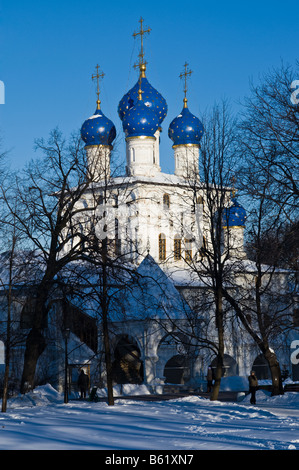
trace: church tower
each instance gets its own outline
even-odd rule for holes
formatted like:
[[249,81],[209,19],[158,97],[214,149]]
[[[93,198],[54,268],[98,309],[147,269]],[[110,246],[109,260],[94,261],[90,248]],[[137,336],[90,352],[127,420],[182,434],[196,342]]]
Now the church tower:
[[89,177],[96,182],[110,177],[110,156],[112,148],[112,143],[116,136],[116,130],[112,121],[105,116],[101,109],[101,102],[99,98],[100,91],[99,88],[99,80],[104,77],[104,73],[99,73],[99,66],[97,65],[96,70],[96,74],[92,75],[92,79],[97,81],[97,107],[95,113],[83,123],[81,130],[81,136],[86,145],[85,146],[88,162],[88,169]]
[[185,85],[184,90],[183,108],[181,112],[171,123],[169,127],[168,134],[173,143],[175,163],[175,175],[193,180],[199,179],[199,153],[200,143],[203,133],[203,126],[200,120],[189,111],[187,103],[187,77],[191,75],[192,71],[188,70],[188,64],[184,63],[185,71],[180,76],[180,78],[184,78]]
[[143,176],[152,177],[161,171],[160,165],[159,144],[161,128],[161,124],[167,113],[167,105],[165,100],[161,94],[149,83],[146,77],[146,63],[144,59],[143,36],[151,31],[149,27],[146,31],[143,28],[143,20],[141,17],[140,22],[140,31],[132,35],[135,37],[140,36],[141,46],[139,57],[139,63],[134,66],[139,68],[139,79],[132,89],[127,92],[119,102],[118,113],[123,125],[123,129],[126,137],[126,172],[128,176]]

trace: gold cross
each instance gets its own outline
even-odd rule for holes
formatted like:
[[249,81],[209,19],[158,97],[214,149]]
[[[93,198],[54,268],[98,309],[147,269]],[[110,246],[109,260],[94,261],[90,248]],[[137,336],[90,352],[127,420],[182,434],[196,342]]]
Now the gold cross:
[[97,80],[97,109],[100,109],[100,102],[101,104],[99,97],[100,93],[100,89],[99,84],[100,79],[104,79],[103,78],[105,74],[103,72],[99,73],[99,65],[97,65],[96,68],[97,73],[94,75],[92,75],[92,81]]
[[185,71],[178,76],[182,79],[184,79],[184,107],[187,107],[187,100],[186,96],[187,92],[187,78],[190,77],[193,72],[190,70],[188,70],[188,65],[190,65],[186,62],[185,61],[184,68],[185,66]]
[[139,21],[140,23],[140,31],[136,32],[133,33],[133,37],[135,38],[140,35],[141,44],[139,56],[139,63],[134,65],[135,68],[139,66],[140,70],[142,65],[146,65],[146,63],[144,60],[144,54],[143,41],[143,37],[145,33],[149,33],[151,32],[151,28],[149,28],[146,30],[143,29],[143,18],[141,17]]

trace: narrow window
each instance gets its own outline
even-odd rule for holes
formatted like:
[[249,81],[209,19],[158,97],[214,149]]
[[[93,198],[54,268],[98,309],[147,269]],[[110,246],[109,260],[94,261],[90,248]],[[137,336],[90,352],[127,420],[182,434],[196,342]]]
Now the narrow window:
[[192,239],[185,239],[185,260],[190,262],[192,259]]
[[180,238],[176,236],[174,240],[174,260],[178,261],[179,260],[181,259],[181,238]]
[[164,209],[169,209],[170,205],[170,199],[168,194],[164,194],[163,197],[163,203]]
[[166,258],[166,239],[164,234],[159,234],[159,259],[160,261],[164,261]]
[[203,236],[202,239],[202,246],[200,248],[199,253],[201,257],[202,257],[206,256],[207,250],[207,245],[205,236]]

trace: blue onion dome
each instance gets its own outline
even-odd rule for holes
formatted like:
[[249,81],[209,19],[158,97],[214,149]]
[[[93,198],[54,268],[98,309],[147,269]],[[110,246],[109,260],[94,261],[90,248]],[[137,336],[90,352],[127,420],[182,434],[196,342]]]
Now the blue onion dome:
[[118,110],[119,118],[123,121],[124,117],[129,110],[137,104],[138,98],[138,93],[141,80],[141,88],[143,92],[143,100],[145,105],[156,113],[158,120],[160,126],[167,114],[167,109],[168,109],[166,101],[163,97],[148,81],[145,75],[145,64],[142,64],[141,73],[140,77],[134,87],[127,92],[119,102]]
[[128,110],[125,114],[122,121],[123,127],[124,132],[126,137],[131,137],[144,136],[153,137],[159,126],[159,120],[156,114],[152,108],[146,105],[144,101],[141,97],[141,92],[137,101],[135,105]]
[[86,146],[97,145],[111,146],[113,141],[116,136],[116,130],[113,122],[104,115],[100,108],[99,103],[97,109],[95,113],[83,123],[81,130],[81,136],[83,140],[86,144]]
[[224,227],[243,227],[245,224],[247,216],[246,214],[246,210],[240,205],[235,197],[233,197],[232,200],[233,204],[228,208],[224,210],[223,223]]
[[200,120],[190,112],[187,106],[187,100],[185,97],[184,102],[184,106],[181,113],[177,117],[173,119],[169,126],[168,133],[169,138],[173,141],[173,145],[186,145],[188,144],[199,145],[201,139],[203,135],[204,129],[202,124]]

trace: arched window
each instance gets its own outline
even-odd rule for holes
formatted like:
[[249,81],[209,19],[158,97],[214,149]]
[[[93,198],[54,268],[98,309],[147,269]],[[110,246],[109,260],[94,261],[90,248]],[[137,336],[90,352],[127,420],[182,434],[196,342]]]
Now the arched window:
[[169,209],[170,205],[170,199],[169,194],[165,193],[163,196],[163,203],[164,209]]
[[202,257],[206,256],[207,252],[207,245],[206,238],[204,235],[202,238],[202,244],[199,250],[199,255]]
[[187,262],[192,260],[192,239],[187,239],[186,237],[185,242],[185,259]]
[[164,261],[166,258],[166,238],[164,234],[159,234],[159,259],[160,261]]
[[199,195],[197,196],[196,197],[196,203],[193,207],[198,215],[201,214],[201,216],[203,215],[204,207],[204,201],[203,196]]
[[178,261],[179,260],[181,259],[181,239],[177,234],[174,239],[174,260]]

